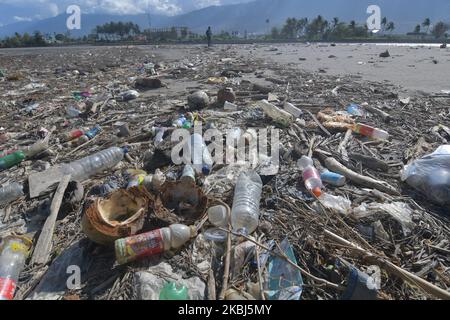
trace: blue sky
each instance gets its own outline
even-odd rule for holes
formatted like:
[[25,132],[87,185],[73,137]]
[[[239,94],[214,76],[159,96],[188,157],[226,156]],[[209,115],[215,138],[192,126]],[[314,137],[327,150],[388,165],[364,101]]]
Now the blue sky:
[[148,13],[170,15],[174,15],[213,5],[219,5],[246,2],[251,0],[0,0],[0,26],[21,21],[26,21],[37,20],[55,16],[64,12],[69,5],[75,4],[80,6],[82,12],[87,13],[131,14]]

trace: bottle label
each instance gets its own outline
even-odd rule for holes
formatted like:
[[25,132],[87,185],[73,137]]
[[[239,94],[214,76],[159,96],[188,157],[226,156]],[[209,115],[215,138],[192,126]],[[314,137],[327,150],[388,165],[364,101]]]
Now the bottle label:
[[76,130],[72,131],[69,135],[69,140],[70,138],[72,140],[80,137],[84,134],[82,130]]
[[124,253],[126,261],[130,261],[145,257],[154,255],[163,252],[164,248],[163,237],[160,229],[152,231],[138,235],[127,238],[122,241],[118,242],[120,246],[120,252]]
[[0,277],[0,300],[4,299],[8,300],[12,300],[14,296],[14,293],[16,289],[16,283],[17,282],[12,279]]
[[306,181],[312,178],[319,179],[320,181],[320,175],[317,169],[313,168],[309,168],[303,172],[303,180]]
[[371,137],[372,136],[375,129],[371,127],[364,125],[358,125],[358,133],[362,135],[367,137]]

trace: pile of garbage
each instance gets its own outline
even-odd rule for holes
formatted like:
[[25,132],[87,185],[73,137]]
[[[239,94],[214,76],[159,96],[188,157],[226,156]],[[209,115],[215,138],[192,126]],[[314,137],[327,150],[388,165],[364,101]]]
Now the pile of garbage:
[[[450,229],[448,217],[450,200],[450,139],[448,98],[440,96],[399,97],[399,89],[386,84],[306,72],[239,55],[232,45],[203,52],[203,48],[187,47],[184,60],[172,60],[150,54],[148,48],[104,48],[49,51],[41,54],[5,55],[0,62],[0,299],[243,300],[355,299],[448,299],[450,295]],[[268,144],[271,152],[251,154],[241,159],[235,152],[260,140],[261,132],[274,132]],[[217,145],[226,146],[222,157],[211,150]],[[214,142],[205,138],[208,129],[217,133]],[[179,144],[179,132],[186,134],[184,143]],[[256,50],[262,46],[249,45],[247,50]],[[181,161],[174,160],[182,149]]]

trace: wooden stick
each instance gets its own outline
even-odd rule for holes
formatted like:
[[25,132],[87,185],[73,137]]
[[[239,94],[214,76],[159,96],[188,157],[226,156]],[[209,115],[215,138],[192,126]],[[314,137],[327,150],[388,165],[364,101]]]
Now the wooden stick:
[[348,159],[348,155],[346,149],[346,147],[349,141],[352,136],[352,132],[354,132],[350,129],[348,129],[343,140],[341,142],[338,147],[338,152],[345,158],[343,159]]
[[387,113],[375,107],[367,105],[367,106],[364,107],[369,111],[382,117],[383,119],[386,123],[390,122],[391,118],[390,114]]
[[395,265],[389,261],[385,258],[375,255],[371,253],[351,242],[327,230],[324,230],[325,234],[333,240],[354,250],[365,257],[367,259],[379,265],[391,273],[416,286],[417,286],[426,292],[440,299],[450,300],[450,292],[444,290],[411,273]]
[[214,272],[211,267],[210,271],[209,269],[208,282],[208,300],[216,300],[216,292],[215,279]]
[[226,205],[228,218],[229,223],[228,224],[228,232],[226,249],[226,253],[224,265],[224,271],[222,289],[219,296],[219,300],[224,300],[225,298],[226,292],[228,288],[228,284],[230,268],[231,252],[232,247],[231,238],[231,212],[230,208]]
[[331,134],[320,122],[309,110],[305,110],[312,118],[315,123],[320,127],[323,132],[324,132],[329,136],[331,136]]
[[34,250],[33,255],[31,260],[31,264],[46,264],[49,258],[50,253],[52,248],[52,240],[56,221],[58,214],[63,198],[66,189],[71,179],[71,175],[65,175],[62,179],[56,191],[50,207],[50,214],[47,219],[44,225]]
[[258,278],[260,293],[261,296],[260,297],[263,301],[266,300],[265,298],[263,284],[262,272],[260,264],[260,260],[259,247],[256,247],[255,249],[257,265],[258,273]]
[[399,196],[400,194],[396,189],[387,183],[383,181],[376,180],[372,178],[365,176],[359,174],[347,168],[335,159],[330,157],[325,159],[325,165],[330,171],[338,173],[343,175],[350,180],[355,183],[369,188],[376,189],[383,192],[393,195]]

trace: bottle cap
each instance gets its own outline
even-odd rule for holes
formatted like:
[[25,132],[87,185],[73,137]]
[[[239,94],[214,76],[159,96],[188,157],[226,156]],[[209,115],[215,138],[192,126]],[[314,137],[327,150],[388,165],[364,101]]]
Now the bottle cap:
[[209,175],[211,171],[209,167],[210,166],[203,166],[202,169],[202,173],[205,175]]
[[315,196],[319,198],[322,194],[322,192],[320,188],[318,187],[317,187],[313,189],[312,192]]

